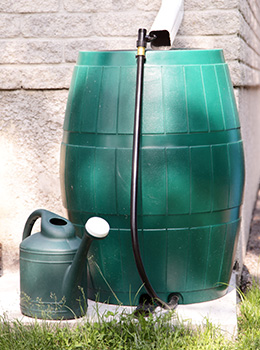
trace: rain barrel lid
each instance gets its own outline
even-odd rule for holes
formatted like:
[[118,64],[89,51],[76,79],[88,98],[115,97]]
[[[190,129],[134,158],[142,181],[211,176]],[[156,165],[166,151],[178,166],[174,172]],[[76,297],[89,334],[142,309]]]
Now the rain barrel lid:
[[[172,65],[191,65],[214,64],[223,64],[225,61],[222,49],[207,50],[191,49],[175,49],[163,51],[146,50],[146,65],[159,65],[163,66]],[[129,51],[80,51],[77,60],[77,65],[82,66],[86,65],[89,66],[136,66],[136,59],[135,50],[131,50]]]

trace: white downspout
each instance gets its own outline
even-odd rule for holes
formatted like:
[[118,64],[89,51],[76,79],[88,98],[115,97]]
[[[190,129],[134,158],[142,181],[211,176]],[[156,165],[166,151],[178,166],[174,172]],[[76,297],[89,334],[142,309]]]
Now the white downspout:
[[184,0],[163,0],[159,11],[151,28],[150,35],[156,35],[156,39],[152,41],[151,46],[154,49],[169,49],[172,45],[181,23],[183,18],[184,6]]

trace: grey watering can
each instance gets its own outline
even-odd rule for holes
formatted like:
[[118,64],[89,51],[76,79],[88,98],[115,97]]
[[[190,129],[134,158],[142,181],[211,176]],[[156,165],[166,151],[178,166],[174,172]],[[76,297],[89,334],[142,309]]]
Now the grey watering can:
[[[82,239],[76,236],[74,227],[71,222],[64,218],[46,210],[40,209],[33,212],[28,218],[24,228],[23,239],[20,245],[20,302],[21,312],[25,315],[33,317],[49,319],[70,319],[82,316],[86,313],[87,307],[87,283],[86,258],[91,242],[95,239],[102,239],[106,237],[109,231],[109,225],[104,219],[97,217],[93,217],[88,220],[85,226],[85,233]],[[41,231],[32,235],[31,234],[33,226],[38,218],[41,218]]]

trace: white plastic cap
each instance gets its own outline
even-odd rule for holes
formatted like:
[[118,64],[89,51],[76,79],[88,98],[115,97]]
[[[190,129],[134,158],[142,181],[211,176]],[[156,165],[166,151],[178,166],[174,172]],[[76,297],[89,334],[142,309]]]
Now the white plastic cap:
[[110,227],[107,221],[102,218],[98,217],[92,217],[86,222],[85,227],[86,231],[92,236],[99,239],[104,238],[108,235],[110,228]]

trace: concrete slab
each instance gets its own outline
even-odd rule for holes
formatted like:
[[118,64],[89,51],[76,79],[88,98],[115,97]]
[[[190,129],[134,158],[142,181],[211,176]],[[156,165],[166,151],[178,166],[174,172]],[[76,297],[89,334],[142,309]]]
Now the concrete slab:
[[[175,324],[179,322],[179,321],[191,326],[204,325],[209,321],[214,325],[218,326],[223,333],[229,338],[236,336],[237,328],[237,315],[236,311],[237,305],[236,276],[233,272],[229,286],[228,293],[223,297],[212,301],[195,304],[185,305],[179,305],[176,310],[176,314],[177,316]],[[6,272],[0,279],[0,316],[5,316],[9,321],[18,320],[25,323],[34,322],[34,319],[25,316],[21,314],[19,305],[20,301],[19,272]],[[68,322],[69,324],[73,324],[84,321],[85,317],[94,320],[97,319],[97,309],[100,315],[102,315],[108,311],[120,314],[123,310],[129,313],[134,311],[135,307],[121,307],[114,305],[110,305],[94,302],[90,300],[88,302],[88,310],[87,315],[83,318],[77,320],[63,321],[57,321],[60,322]],[[157,312],[161,312],[159,308],[157,308]]]

